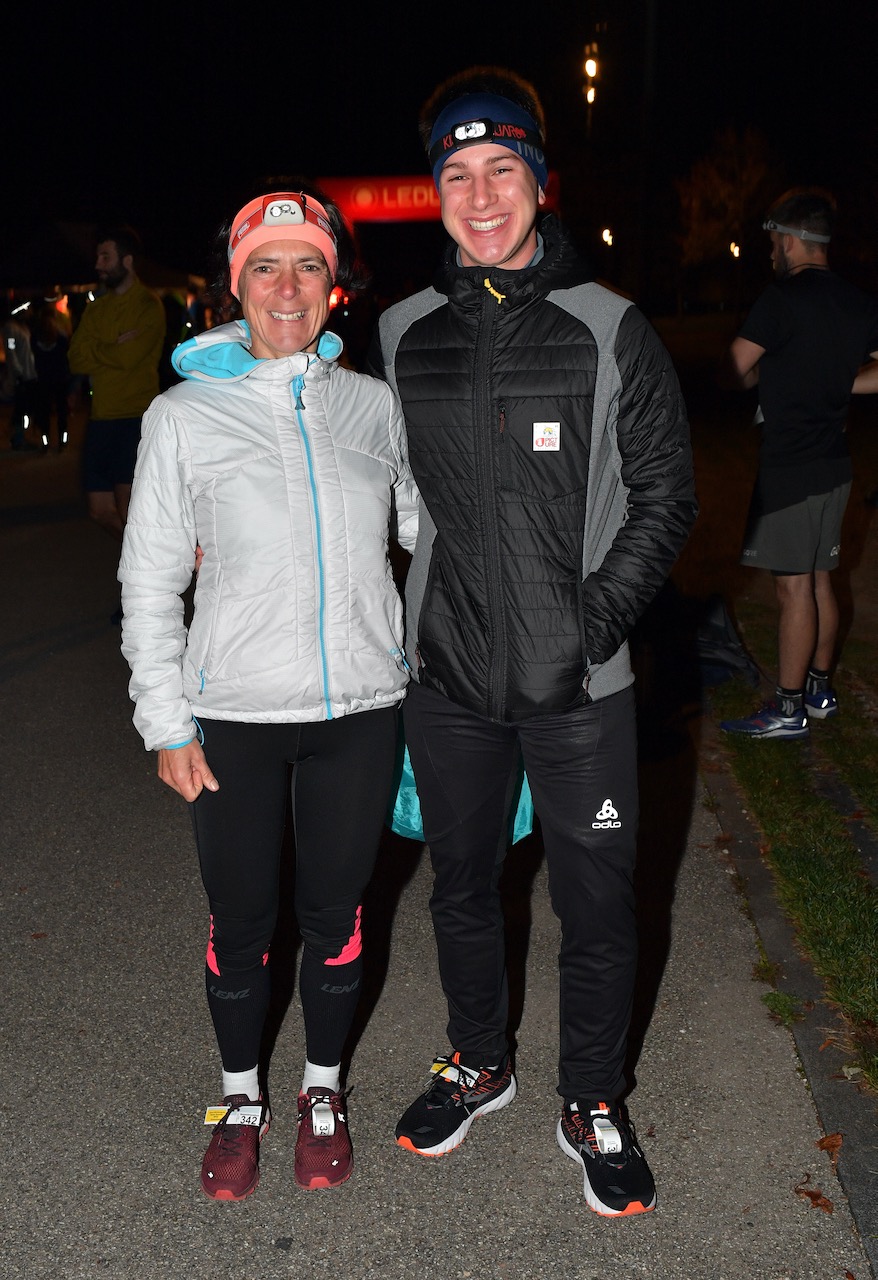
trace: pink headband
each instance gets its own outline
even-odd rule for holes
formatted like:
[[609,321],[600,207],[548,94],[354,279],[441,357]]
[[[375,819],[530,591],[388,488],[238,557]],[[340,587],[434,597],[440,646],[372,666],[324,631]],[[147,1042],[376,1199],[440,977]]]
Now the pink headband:
[[337,269],[337,242],[325,209],[317,200],[302,193],[281,192],[258,197],[243,207],[233,221],[228,251],[231,276],[231,293],[238,297],[237,286],[242,267],[254,249],[273,240],[299,240],[312,245],[320,250],[326,261],[334,283]]

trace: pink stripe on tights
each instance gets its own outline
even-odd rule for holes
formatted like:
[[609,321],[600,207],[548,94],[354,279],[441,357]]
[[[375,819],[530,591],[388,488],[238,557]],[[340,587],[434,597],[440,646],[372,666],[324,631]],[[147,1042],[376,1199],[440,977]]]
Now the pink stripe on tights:
[[[210,928],[206,954],[206,963],[211,972],[216,976],[222,976],[219,968],[213,943],[214,925],[214,920],[212,914],[210,916]],[[262,959],[263,966],[267,965],[269,957],[269,953],[267,950]]]
[[355,919],[354,931],[338,957],[325,959],[324,964],[328,966],[339,966],[349,963],[357,958],[361,953],[362,949],[361,926],[361,917],[362,907],[358,906]]

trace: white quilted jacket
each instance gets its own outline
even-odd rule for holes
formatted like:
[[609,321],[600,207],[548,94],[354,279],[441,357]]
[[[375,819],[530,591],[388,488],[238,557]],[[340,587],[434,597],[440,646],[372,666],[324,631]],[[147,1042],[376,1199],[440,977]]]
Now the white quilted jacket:
[[[179,745],[195,737],[193,717],[254,722],[315,721],[389,705],[402,698],[409,675],[402,647],[402,609],[387,556],[391,528],[405,549],[413,549],[417,526],[417,491],[409,469],[402,414],[388,386],[336,364],[342,342],[324,333],[317,354],[257,361],[247,352],[248,328],[240,321],[198,336],[175,351],[175,366],[187,379],[154,400],[145,417],[119,571],[124,613],[122,650],[130,665],[134,720],[148,750]],[[196,582],[193,619],[187,636],[182,595],[191,582],[197,543],[205,554]]]

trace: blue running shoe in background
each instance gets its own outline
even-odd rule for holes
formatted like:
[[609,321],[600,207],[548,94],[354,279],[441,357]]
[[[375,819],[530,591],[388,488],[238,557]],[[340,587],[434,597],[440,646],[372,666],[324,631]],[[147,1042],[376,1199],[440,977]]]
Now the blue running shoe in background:
[[836,695],[832,689],[827,688],[819,692],[811,693],[806,691],[804,698],[805,709],[809,718],[820,719],[830,718],[836,715],[839,709]]
[[804,709],[786,716],[774,701],[765,704],[749,717],[742,719],[721,721],[719,727],[726,732],[739,734],[755,738],[775,738],[792,739],[805,737],[809,734],[808,716]]

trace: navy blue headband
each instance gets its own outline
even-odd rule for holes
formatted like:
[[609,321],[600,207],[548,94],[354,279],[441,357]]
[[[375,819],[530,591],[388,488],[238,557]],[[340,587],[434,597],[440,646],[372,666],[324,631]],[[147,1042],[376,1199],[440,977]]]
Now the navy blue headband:
[[540,188],[546,190],[548,172],[538,125],[529,113],[508,99],[495,94],[479,93],[464,95],[453,102],[440,113],[433,128],[428,149],[428,156],[437,188],[442,167],[450,156],[467,146],[491,143],[505,147],[518,154],[533,172]]

